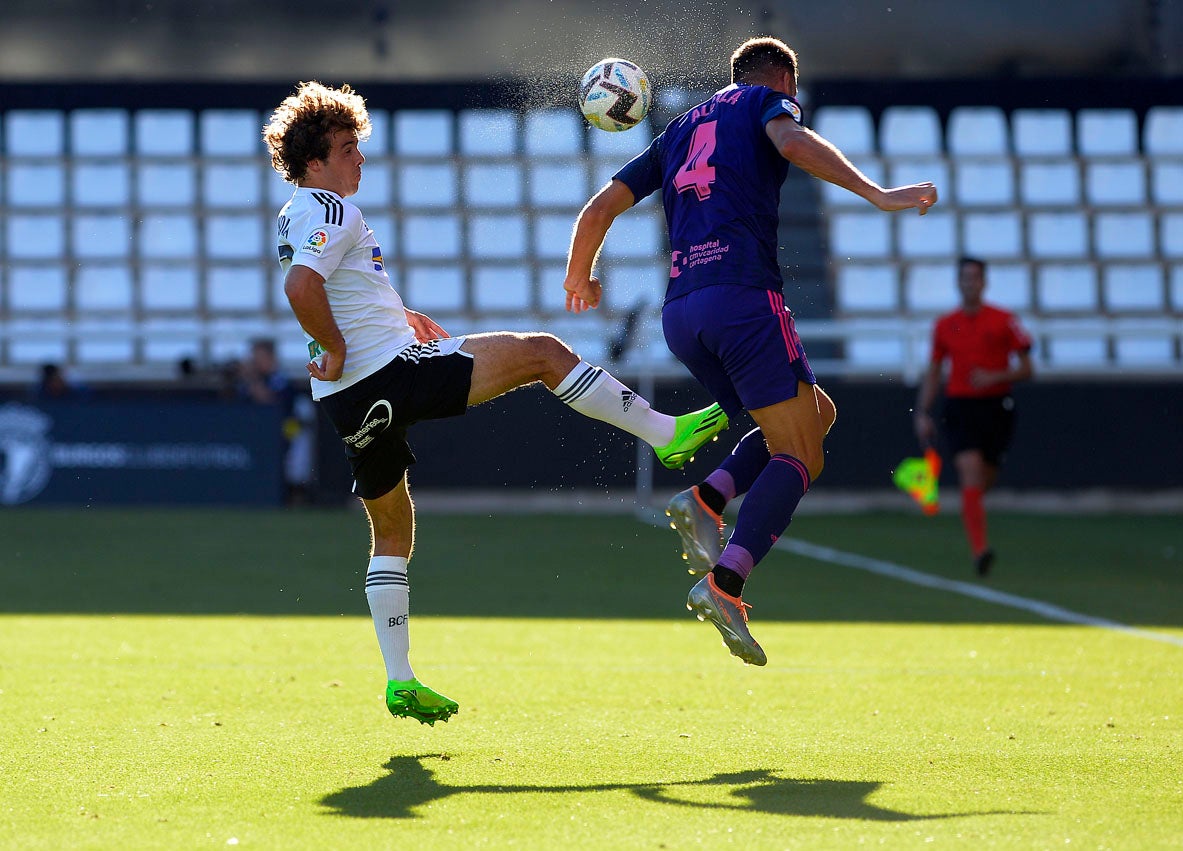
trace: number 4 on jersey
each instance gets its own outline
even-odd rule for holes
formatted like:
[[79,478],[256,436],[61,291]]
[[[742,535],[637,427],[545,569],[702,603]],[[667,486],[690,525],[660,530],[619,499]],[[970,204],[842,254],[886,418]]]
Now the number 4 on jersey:
[[711,185],[715,180],[715,168],[708,163],[716,148],[716,133],[717,121],[709,121],[698,125],[692,134],[687,158],[672,180],[679,194],[693,188],[699,200],[704,201],[711,196]]

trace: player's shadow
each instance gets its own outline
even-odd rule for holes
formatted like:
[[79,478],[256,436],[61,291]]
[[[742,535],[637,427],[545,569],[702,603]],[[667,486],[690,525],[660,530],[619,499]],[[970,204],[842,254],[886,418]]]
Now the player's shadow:
[[[452,786],[439,782],[424,761],[431,759],[448,759],[443,755],[395,756],[385,766],[389,773],[364,786],[348,787],[325,796],[321,802],[332,814],[360,818],[419,819],[421,807],[460,794],[518,794],[625,791],[647,801],[704,809],[743,810],[776,815],[898,822],[954,818],[963,816],[1000,814],[996,812],[973,812],[932,815],[913,815],[876,806],[865,799],[882,784],[874,782],[782,778],[768,768],[732,773],[719,773],[705,779],[646,783],[611,783],[580,785],[504,785]],[[704,802],[691,800],[678,794],[682,790],[717,788],[728,788],[726,802]]]

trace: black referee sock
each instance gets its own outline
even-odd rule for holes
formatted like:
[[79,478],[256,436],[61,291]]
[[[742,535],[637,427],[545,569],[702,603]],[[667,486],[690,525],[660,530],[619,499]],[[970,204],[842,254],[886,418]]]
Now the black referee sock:
[[717,515],[721,516],[727,503],[727,501],[721,493],[707,482],[704,481],[698,484],[698,495],[702,502],[712,511]]
[[745,582],[744,578],[734,571],[721,565],[716,565],[712,570],[711,574],[714,578],[715,584],[720,590],[729,595],[736,598],[740,598]]

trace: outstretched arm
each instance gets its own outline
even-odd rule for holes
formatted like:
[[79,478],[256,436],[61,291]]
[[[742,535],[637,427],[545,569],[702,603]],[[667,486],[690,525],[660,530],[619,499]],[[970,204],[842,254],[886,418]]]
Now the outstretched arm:
[[923,377],[918,393],[914,414],[914,430],[921,447],[926,448],[932,445],[936,435],[936,427],[931,414],[931,410],[935,402],[938,390],[941,372],[941,361],[933,360],[930,364]]
[[623,181],[613,179],[593,196],[581,211],[575,226],[569,251],[565,281],[567,311],[577,313],[598,307],[601,295],[601,286],[599,280],[591,274],[606,235],[614,219],[633,205],[636,201],[632,191]]
[[791,117],[782,115],[766,123],[766,132],[783,157],[814,176],[853,192],[886,212],[916,208],[922,216],[937,200],[937,188],[930,182],[887,189],[881,187],[858,170],[835,146],[813,131],[796,123]]
[[312,377],[325,381],[335,381],[341,377],[346,353],[346,344],[332,313],[324,287],[325,279],[309,267],[297,264],[291,266],[285,278],[284,290],[298,321],[304,329],[320,346],[325,353],[319,358],[311,360],[307,365],[307,370]]

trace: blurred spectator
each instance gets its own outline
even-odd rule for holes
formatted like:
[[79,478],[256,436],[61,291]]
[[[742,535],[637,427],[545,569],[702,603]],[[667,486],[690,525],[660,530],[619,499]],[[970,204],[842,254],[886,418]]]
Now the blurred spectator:
[[237,395],[256,404],[278,406],[282,417],[283,464],[285,492],[285,502],[291,506],[306,503],[312,475],[312,460],[314,455],[315,415],[310,399],[298,394],[286,375],[279,369],[274,340],[260,338],[252,341],[249,356],[237,367]]
[[46,363],[41,366],[38,380],[32,389],[31,394],[34,399],[43,401],[86,398],[89,394],[89,388],[80,383],[70,381],[60,366],[54,363]]

